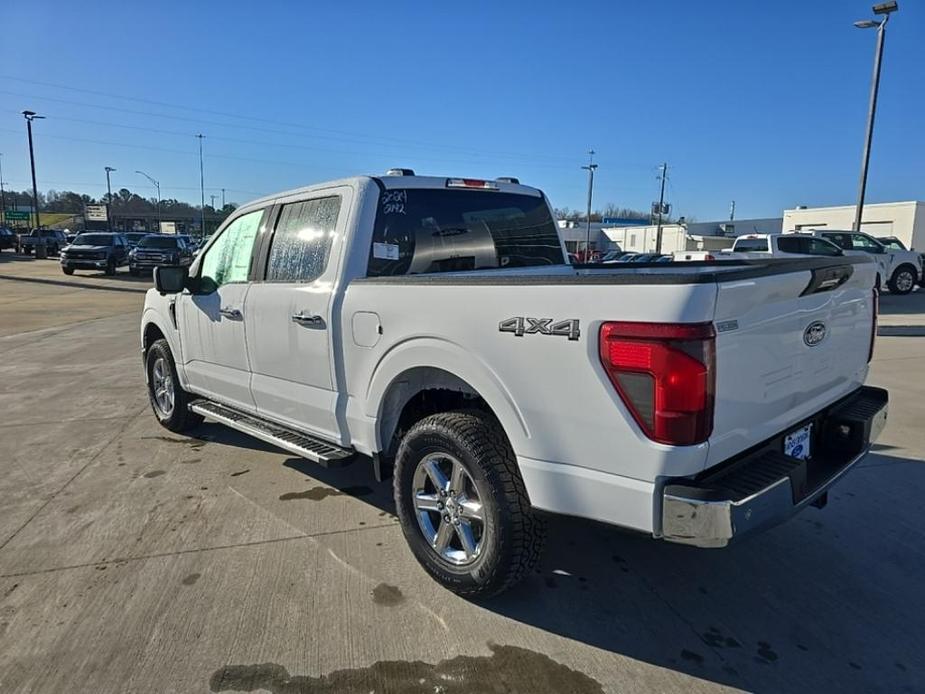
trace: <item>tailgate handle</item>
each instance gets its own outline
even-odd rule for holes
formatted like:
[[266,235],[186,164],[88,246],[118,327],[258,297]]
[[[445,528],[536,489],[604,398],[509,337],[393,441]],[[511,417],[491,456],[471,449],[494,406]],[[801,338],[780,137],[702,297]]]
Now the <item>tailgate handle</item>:
[[853,274],[854,269],[852,265],[839,265],[839,266],[819,268],[811,270],[811,279],[807,286],[799,296],[804,296],[816,293],[834,290],[844,284]]

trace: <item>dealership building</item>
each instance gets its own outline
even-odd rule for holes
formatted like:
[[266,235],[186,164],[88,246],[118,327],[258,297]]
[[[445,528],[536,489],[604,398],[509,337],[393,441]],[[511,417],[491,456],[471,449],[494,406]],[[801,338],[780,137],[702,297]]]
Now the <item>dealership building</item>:
[[[892,236],[897,238],[908,248],[925,249],[925,202],[917,201],[864,204],[860,230],[876,237]],[[856,205],[827,207],[808,207],[802,206],[784,211],[783,222],[783,231],[796,231],[818,229],[849,230],[853,228],[856,211]]]
[[[782,229],[782,217],[770,218],[745,219],[710,222],[683,222],[662,225],[662,252],[667,254],[679,251],[715,251],[731,247],[736,237],[743,234],[760,233],[780,233]],[[601,230],[612,244],[618,246],[621,250],[630,252],[651,253],[656,251],[658,229],[657,225],[634,225],[632,226],[617,226]]]

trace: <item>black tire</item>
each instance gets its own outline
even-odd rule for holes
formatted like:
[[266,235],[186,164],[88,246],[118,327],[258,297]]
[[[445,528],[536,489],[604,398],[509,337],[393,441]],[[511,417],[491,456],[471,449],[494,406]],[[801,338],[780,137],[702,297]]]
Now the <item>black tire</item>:
[[130,268],[130,273],[133,277],[137,277],[140,276],[140,270],[136,268]]
[[62,269],[64,274],[67,275],[72,275],[74,274],[74,270],[73,268],[63,267]]
[[[145,364],[149,401],[160,424],[173,432],[180,433],[195,427],[202,423],[203,419],[201,415],[191,412],[188,408],[193,396],[181,388],[177,374],[174,361],[167,340],[162,338],[152,344],[145,355]],[[171,379],[174,397],[173,406],[170,411],[166,411],[158,404],[155,394],[155,379],[154,374],[155,366],[159,359],[167,368],[166,376]]]
[[105,274],[111,276],[116,274],[116,265],[114,260],[110,259],[107,264],[105,270]]
[[916,268],[908,264],[902,264],[894,272],[888,283],[888,286],[891,293],[901,295],[905,295],[910,293],[916,285],[917,273]]
[[[429,416],[416,423],[402,439],[395,461],[394,494],[398,514],[407,543],[418,561],[435,580],[453,592],[468,597],[489,597],[500,593],[523,579],[539,560],[545,538],[545,521],[533,511],[511,447],[501,427],[492,416],[478,411],[453,411]],[[462,464],[478,494],[485,523],[481,527],[479,550],[474,559],[462,566],[454,564],[436,551],[425,537],[414,506],[414,476],[419,464],[427,457],[445,453]]]

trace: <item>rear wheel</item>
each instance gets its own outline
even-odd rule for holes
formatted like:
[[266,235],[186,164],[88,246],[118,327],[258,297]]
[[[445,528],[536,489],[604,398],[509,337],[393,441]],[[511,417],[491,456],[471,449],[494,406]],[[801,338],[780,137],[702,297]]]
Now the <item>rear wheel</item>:
[[415,557],[434,579],[452,591],[465,596],[484,597],[498,594],[522,579],[538,561],[545,536],[545,523],[533,512],[509,442],[499,424],[489,415],[476,411],[457,411],[432,415],[416,423],[402,440],[396,459],[394,479],[395,500],[404,535]]
[[148,350],[145,360],[149,399],[153,410],[161,425],[170,430],[179,433],[196,426],[203,421],[203,417],[189,411],[188,406],[193,397],[180,386],[173,358],[167,340],[162,338],[154,342]]
[[915,269],[910,265],[906,264],[901,266],[895,270],[888,284],[891,293],[903,295],[910,293],[915,285],[917,273]]
[[110,259],[107,264],[105,271],[105,274],[111,276],[116,274],[116,265],[114,260]]
[[64,274],[67,275],[73,275],[75,269],[67,267],[63,267],[62,269]]

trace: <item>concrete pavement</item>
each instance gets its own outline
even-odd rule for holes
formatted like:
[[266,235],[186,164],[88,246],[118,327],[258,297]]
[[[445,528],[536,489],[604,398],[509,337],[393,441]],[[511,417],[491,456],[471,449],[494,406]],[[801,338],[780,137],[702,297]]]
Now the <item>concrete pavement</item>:
[[[205,424],[187,438],[160,428],[148,409],[140,364],[137,321],[145,283],[127,276],[63,276],[52,261],[11,261],[2,253],[0,264],[0,692],[372,692],[709,692],[736,689],[755,691],[917,691],[925,677],[922,579],[925,574],[925,532],[919,511],[924,490],[925,341],[920,337],[879,337],[870,382],[891,389],[891,420],[874,455],[836,487],[825,510],[810,509],[783,526],[728,550],[706,551],[660,543],[582,520],[552,519],[544,564],[525,584],[494,600],[473,604],[446,592],[427,577],[407,550],[393,513],[388,483],[376,484],[366,460],[341,470],[326,471],[214,424]],[[923,324],[925,296],[884,297],[884,314],[895,300],[907,324]]]

